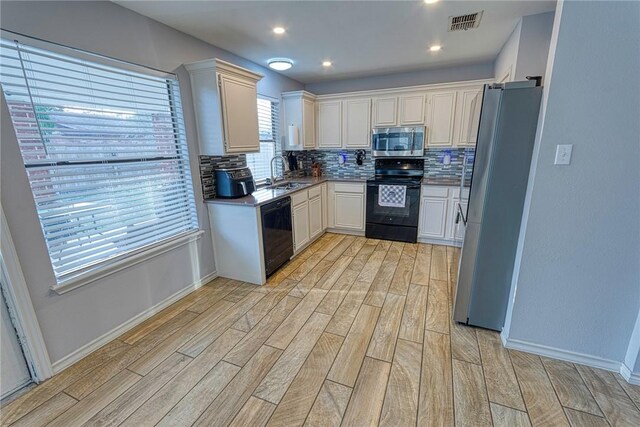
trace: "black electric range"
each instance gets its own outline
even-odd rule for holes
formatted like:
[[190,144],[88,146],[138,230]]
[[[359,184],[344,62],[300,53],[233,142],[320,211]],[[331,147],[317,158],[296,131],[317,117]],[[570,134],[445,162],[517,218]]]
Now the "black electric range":
[[365,231],[366,237],[380,239],[415,243],[417,241],[419,217],[421,183],[424,173],[424,159],[415,159],[384,158],[375,160],[375,177],[367,180],[366,226]]

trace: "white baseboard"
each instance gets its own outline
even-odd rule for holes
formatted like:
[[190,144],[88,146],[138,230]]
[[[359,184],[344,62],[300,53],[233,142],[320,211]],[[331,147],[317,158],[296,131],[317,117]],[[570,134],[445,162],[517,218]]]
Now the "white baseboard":
[[359,236],[364,236],[365,232],[363,231],[351,230],[332,228],[328,228],[324,231],[331,233],[339,234],[343,234]]
[[615,372],[621,372],[621,362],[609,359],[602,358],[582,353],[574,352],[547,346],[528,342],[520,340],[507,338],[501,335],[503,345],[507,348],[535,354],[546,357],[570,362]]
[[628,383],[636,385],[640,385],[640,372],[632,372],[630,368],[627,367],[625,363],[621,363],[620,373],[621,375]]
[[419,243],[432,244],[448,246],[456,247],[460,247],[462,246],[462,242],[458,243],[452,240],[444,239],[435,239],[422,237],[418,237],[418,239],[417,239]]
[[210,273],[170,296],[164,300],[140,313],[132,318],[90,342],[57,361],[53,363],[53,371],[55,375],[106,344],[149,318],[170,305],[217,277],[217,272]]

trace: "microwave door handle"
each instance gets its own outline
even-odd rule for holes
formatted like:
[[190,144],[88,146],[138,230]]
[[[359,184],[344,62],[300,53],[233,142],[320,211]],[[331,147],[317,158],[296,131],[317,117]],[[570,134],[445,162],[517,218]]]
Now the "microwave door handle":
[[415,154],[414,153],[415,143],[415,130],[412,130],[411,135],[411,155]]

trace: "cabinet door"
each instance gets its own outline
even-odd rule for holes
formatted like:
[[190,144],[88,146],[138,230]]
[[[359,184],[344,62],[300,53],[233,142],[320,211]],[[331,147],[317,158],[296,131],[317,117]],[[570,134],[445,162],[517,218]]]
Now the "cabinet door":
[[322,227],[323,231],[329,227],[328,222],[328,184],[324,182],[321,186],[321,200],[322,222]]
[[303,144],[304,148],[309,149],[315,148],[316,143],[315,140],[316,131],[315,126],[315,103],[312,101],[307,99],[303,99],[302,111],[303,123]]
[[318,110],[317,121],[318,147],[327,148],[341,148],[342,144],[341,138],[342,132],[342,101],[328,101],[326,102],[319,102],[317,105],[317,112]]
[[458,135],[458,145],[473,145],[476,143],[479,121],[481,101],[482,101],[482,90],[465,90],[458,93],[459,101],[457,116],[459,137]]
[[334,195],[334,218],[335,228],[339,228],[360,231],[364,230],[364,205],[365,201],[364,194],[350,193],[344,193],[336,192]]
[[306,201],[292,208],[293,212],[294,245],[296,252],[310,241],[309,226],[309,205]]
[[424,115],[425,100],[424,95],[406,95],[400,97],[400,126],[409,125],[420,125],[425,123]]
[[446,221],[448,200],[443,198],[423,197],[421,201],[419,228],[419,235],[422,237],[444,239],[446,234]]
[[385,98],[378,98],[374,100],[374,126],[396,126],[398,122],[397,119],[397,97],[389,97]]
[[320,234],[322,233],[322,203],[321,196],[317,196],[309,200],[309,229],[310,239],[312,240]]
[[219,74],[220,95],[223,123],[224,149],[226,153],[235,153],[258,152],[260,147],[259,142],[257,107],[257,93],[255,83],[228,76],[224,74]]
[[343,106],[344,113],[343,128],[343,144],[345,148],[366,148],[370,146],[371,112],[371,99],[345,100]]
[[456,94],[455,90],[447,92],[437,92],[428,95],[427,118],[428,146],[453,146],[454,122]]

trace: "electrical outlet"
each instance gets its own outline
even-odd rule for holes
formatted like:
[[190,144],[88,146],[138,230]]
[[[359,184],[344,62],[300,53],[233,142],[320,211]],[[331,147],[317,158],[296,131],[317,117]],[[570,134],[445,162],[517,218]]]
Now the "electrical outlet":
[[555,160],[554,165],[569,165],[571,160],[572,150],[573,144],[559,144],[556,149]]

